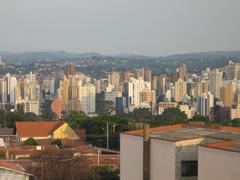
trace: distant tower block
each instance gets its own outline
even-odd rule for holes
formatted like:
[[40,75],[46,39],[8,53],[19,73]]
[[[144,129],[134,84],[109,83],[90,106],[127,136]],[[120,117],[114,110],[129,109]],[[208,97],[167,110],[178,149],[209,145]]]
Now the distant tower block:
[[75,66],[69,64],[69,65],[66,72],[67,77],[76,75],[78,73],[76,71]]

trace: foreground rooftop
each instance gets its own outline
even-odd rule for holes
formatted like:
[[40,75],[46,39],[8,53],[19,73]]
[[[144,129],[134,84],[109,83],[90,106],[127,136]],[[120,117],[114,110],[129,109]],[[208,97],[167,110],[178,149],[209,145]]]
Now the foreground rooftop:
[[[200,144],[200,145],[205,147],[232,151],[240,153],[240,128],[216,125],[205,125],[204,123],[200,122],[189,122],[191,123],[173,125],[157,127],[158,128],[150,128],[151,138],[159,139],[167,141],[176,142],[195,139],[199,139],[201,138],[203,139]],[[143,136],[143,130],[133,130],[135,131],[130,131],[124,133],[126,134],[139,136]]]

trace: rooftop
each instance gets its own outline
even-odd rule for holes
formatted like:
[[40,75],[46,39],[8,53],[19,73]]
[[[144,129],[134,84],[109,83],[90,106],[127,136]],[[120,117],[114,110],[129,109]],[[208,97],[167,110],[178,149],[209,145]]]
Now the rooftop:
[[[163,126],[155,128],[150,128],[151,135],[150,136],[151,138],[155,138],[167,141],[176,142],[187,140],[203,138],[205,139],[200,143],[200,145],[205,147],[226,150],[228,150],[240,153],[240,128],[229,127],[227,126],[206,125],[203,123],[191,122],[193,123],[180,124],[167,126]],[[143,136],[143,130],[136,130],[134,131],[129,131],[125,133],[131,135]]]

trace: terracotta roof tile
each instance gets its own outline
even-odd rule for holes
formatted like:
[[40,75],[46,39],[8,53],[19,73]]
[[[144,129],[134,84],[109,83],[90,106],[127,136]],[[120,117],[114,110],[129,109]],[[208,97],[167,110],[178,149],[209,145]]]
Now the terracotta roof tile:
[[0,169],[1,167],[14,170],[18,171],[25,172],[25,169],[23,167],[16,163],[14,163],[7,161],[3,160],[5,161],[0,161]]
[[54,122],[40,121],[42,122],[38,121],[40,122],[16,122],[16,130],[17,134],[21,137],[45,137],[49,135],[55,130],[59,127],[63,125],[65,123],[62,121]]

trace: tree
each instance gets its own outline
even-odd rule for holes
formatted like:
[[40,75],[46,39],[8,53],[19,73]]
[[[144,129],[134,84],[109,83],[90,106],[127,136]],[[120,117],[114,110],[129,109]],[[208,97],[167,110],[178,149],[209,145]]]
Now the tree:
[[195,114],[192,118],[191,120],[195,121],[199,121],[208,122],[210,121],[208,116],[204,116],[199,114]]
[[83,122],[89,118],[85,113],[81,112],[72,112],[69,114],[64,114],[63,118],[62,119],[67,122],[70,126],[70,127],[75,128],[80,128],[82,123]]
[[240,118],[236,118],[231,121],[231,125],[235,127],[240,127]]
[[115,170],[110,167],[106,166],[98,166],[100,167],[96,167],[96,169],[97,179],[102,180],[117,180],[121,179],[119,177],[120,172],[119,169],[117,169]]
[[29,137],[28,139],[23,142],[23,146],[33,146],[38,145],[37,141],[32,137]]
[[102,92],[96,95],[96,113],[99,115],[109,115],[113,114],[114,110],[115,112],[114,102],[110,101],[106,101],[105,99],[105,95],[104,92]]
[[150,109],[146,108],[136,108],[138,109],[133,109],[135,110],[131,113],[130,114],[130,118],[134,120],[136,122],[140,122],[142,123],[152,117],[152,115]]
[[152,121],[150,121],[151,126],[168,125],[172,124],[183,123],[187,121],[187,115],[183,112],[181,112],[179,108],[169,108],[165,109],[163,113],[161,113],[163,114],[155,117],[154,117]]
[[6,127],[10,128],[14,128],[15,126],[15,122],[18,121],[36,121],[38,117],[33,113],[25,113],[21,111],[16,111],[12,112],[1,110],[0,113],[0,123],[3,125],[1,126],[6,125]]

